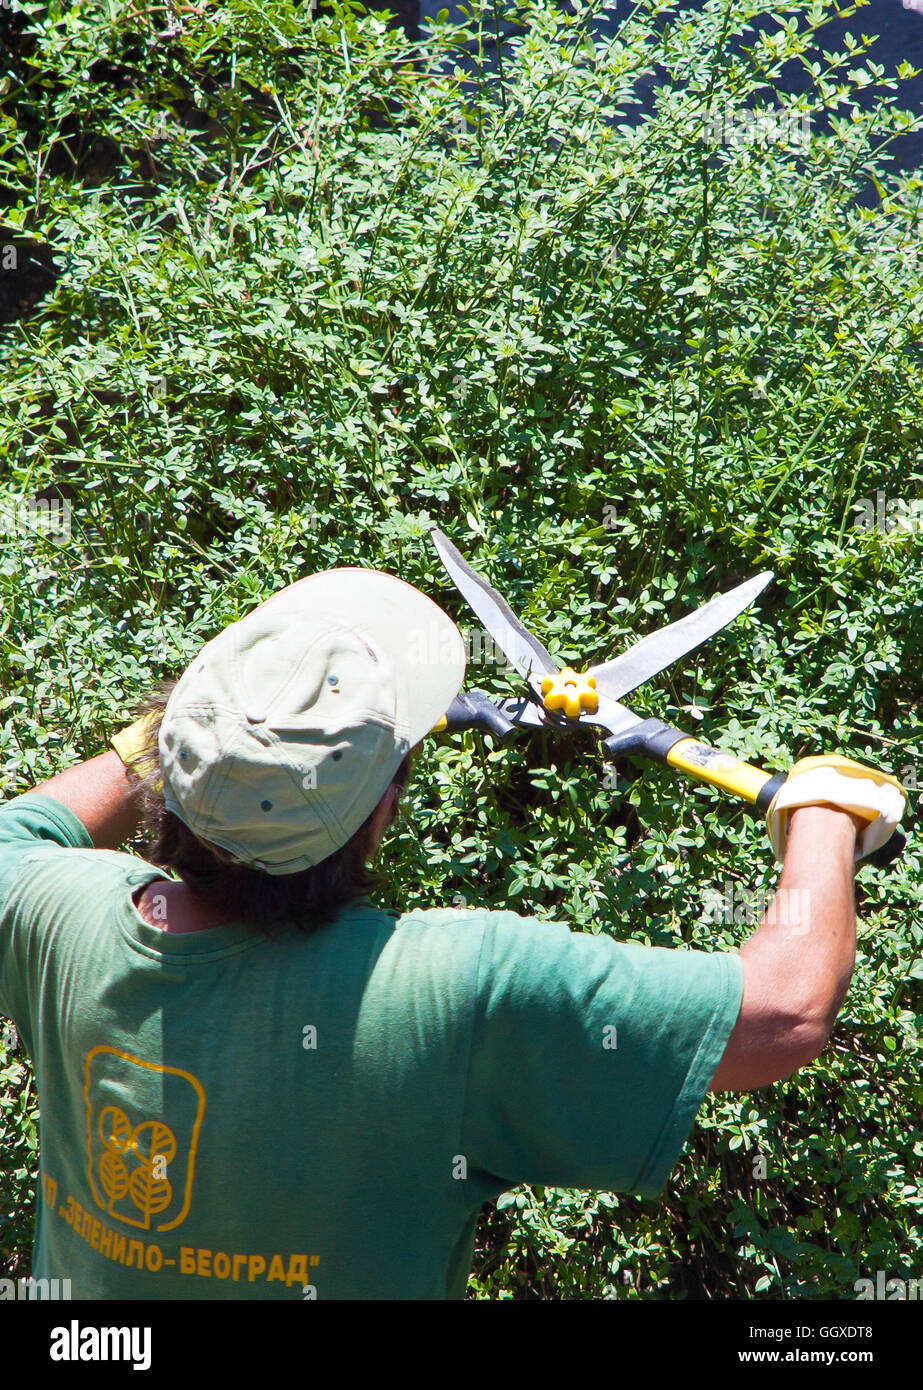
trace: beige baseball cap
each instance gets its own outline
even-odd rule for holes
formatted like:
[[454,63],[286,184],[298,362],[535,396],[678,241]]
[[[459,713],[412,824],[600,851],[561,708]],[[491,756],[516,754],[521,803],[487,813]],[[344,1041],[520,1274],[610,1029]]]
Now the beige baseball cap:
[[239,862],[272,875],[292,874],[314,866],[344,846],[376,807],[407,752],[434,728],[458,693],[465,675],[465,649],[461,633],[449,617],[423,593],[390,573],[364,568],[341,568],[312,575],[286,587],[206,644],[173,689],[160,726],[159,747],[165,804],[200,838],[223,848]]

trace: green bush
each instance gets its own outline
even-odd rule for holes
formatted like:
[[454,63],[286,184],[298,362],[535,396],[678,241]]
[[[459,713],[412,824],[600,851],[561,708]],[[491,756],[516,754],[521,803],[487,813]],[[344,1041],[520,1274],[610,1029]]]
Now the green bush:
[[[547,0],[523,0],[514,11],[526,29],[492,74],[477,49],[496,24],[491,5],[473,0],[466,29],[440,21],[418,46],[354,2],[315,17],[289,0],[262,7],[236,0],[185,16],[182,32],[165,37],[166,19],[57,0],[26,7],[27,29],[7,55],[0,156],[9,245],[50,241],[61,278],[30,320],[8,326],[0,352],[1,499],[12,517],[0,555],[3,772],[8,796],[101,749],[131,702],[162,674],[179,674],[203,642],[274,590],[313,570],[357,562],[391,570],[437,597],[466,630],[473,624],[425,536],[434,521],[486,572],[561,661],[587,666],[761,568],[778,580],[753,612],[631,701],[771,768],[826,748],[895,770],[911,792],[910,843],[897,867],[860,871],[861,934],[854,982],[825,1055],[790,1081],[741,1096],[710,1097],[662,1200],[520,1188],[482,1218],[471,1298],[852,1298],[857,1277],[918,1275],[921,1267],[921,843],[912,818],[919,769],[923,481],[919,177],[888,173],[887,144],[911,123],[894,76],[863,62],[864,39],[819,57],[829,5],[732,0],[689,13],[643,0],[610,43],[589,34],[595,1],[564,15]],[[430,742],[404,818],[390,838],[391,905],[499,905],[657,946],[733,950],[753,931],[746,908],[776,880],[764,829],[733,804],[657,769],[606,771],[593,740],[520,736],[501,749],[468,734]],[[29,1077],[5,1070],[3,1212],[0,1246],[11,1263],[28,1261]],[[795,56],[810,64],[812,92],[780,113],[770,79]],[[657,70],[665,77],[652,118],[627,122],[638,83]],[[510,678],[488,660],[470,662],[468,685],[508,693]],[[37,526],[38,498],[59,503],[57,533]],[[883,99],[863,115],[850,98],[870,85]],[[881,195],[873,209],[855,203],[870,178]]]

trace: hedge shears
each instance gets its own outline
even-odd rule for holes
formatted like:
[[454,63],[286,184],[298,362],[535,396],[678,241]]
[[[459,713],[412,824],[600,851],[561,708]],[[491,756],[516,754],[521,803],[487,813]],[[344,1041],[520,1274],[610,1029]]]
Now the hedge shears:
[[[609,757],[640,756],[659,761],[695,780],[712,785],[741,799],[754,816],[764,815],[788,776],[767,772],[708,745],[656,719],[635,715],[620,699],[724,628],[749,606],[774,577],[768,570],[717,596],[687,616],[637,641],[624,653],[583,673],[560,667],[540,641],[517,618],[499,593],[471,567],[440,529],[431,530],[435,547],[451,578],[506,658],[526,680],[528,693],[495,704],[481,691],[460,694],[432,732],[479,727],[502,739],[519,724],[564,730],[579,724],[596,724],[609,732],[602,745]],[[891,863],[904,849],[905,837],[898,832],[864,861],[881,866]]]
[[527,681],[527,694],[495,704],[477,690],[459,696],[433,732],[480,727],[502,738],[517,724],[564,730],[578,724],[596,724],[609,732],[602,746],[611,759],[625,754],[658,760],[694,779],[720,788],[747,802],[755,814],[765,813],[786,776],[771,774],[716,749],[655,718],[638,717],[620,699],[721,630],[749,606],[774,577],[766,570],[726,593],[718,595],[691,614],[639,640],[618,657],[582,672],[560,667],[540,641],[519,621],[499,593],[466,562],[458,550],[439,529],[430,532],[440,558],[454,583],[507,659]]

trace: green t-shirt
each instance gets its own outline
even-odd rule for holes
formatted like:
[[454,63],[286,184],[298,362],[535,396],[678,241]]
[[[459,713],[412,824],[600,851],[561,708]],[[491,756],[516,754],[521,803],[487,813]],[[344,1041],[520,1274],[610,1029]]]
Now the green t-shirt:
[[13,1020],[34,1063],[40,1109],[41,1178],[32,1277],[70,1281],[73,1299],[463,1298],[480,1207],[519,1182],[655,1196],[676,1161],[740,1010],[743,972],[737,954],[649,948],[498,910],[383,912],[365,898],[310,936],[293,928],[271,942],[242,922],[183,936],[144,923],[130,898],[138,886],[164,875],[137,856],[94,849],[83,825],[67,808],[42,793],[27,793],[0,807],[0,1013]]

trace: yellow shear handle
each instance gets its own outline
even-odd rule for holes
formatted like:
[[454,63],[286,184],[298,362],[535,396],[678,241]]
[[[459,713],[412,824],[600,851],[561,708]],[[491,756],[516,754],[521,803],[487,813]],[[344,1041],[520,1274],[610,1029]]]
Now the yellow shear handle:
[[[767,811],[777,792],[787,780],[787,776],[768,774],[757,768],[690,738],[683,738],[670,749],[666,756],[666,763],[690,776],[721,788],[756,806],[759,811]],[[804,759],[805,763],[836,765],[836,755],[827,755],[816,759]],[[861,817],[873,821],[876,813],[859,808],[850,808]],[[895,779],[888,778],[895,785],[899,785]]]
[[765,808],[786,778],[765,771],[689,737],[679,739],[664,756],[667,764],[691,777],[722,789],[752,804]]

